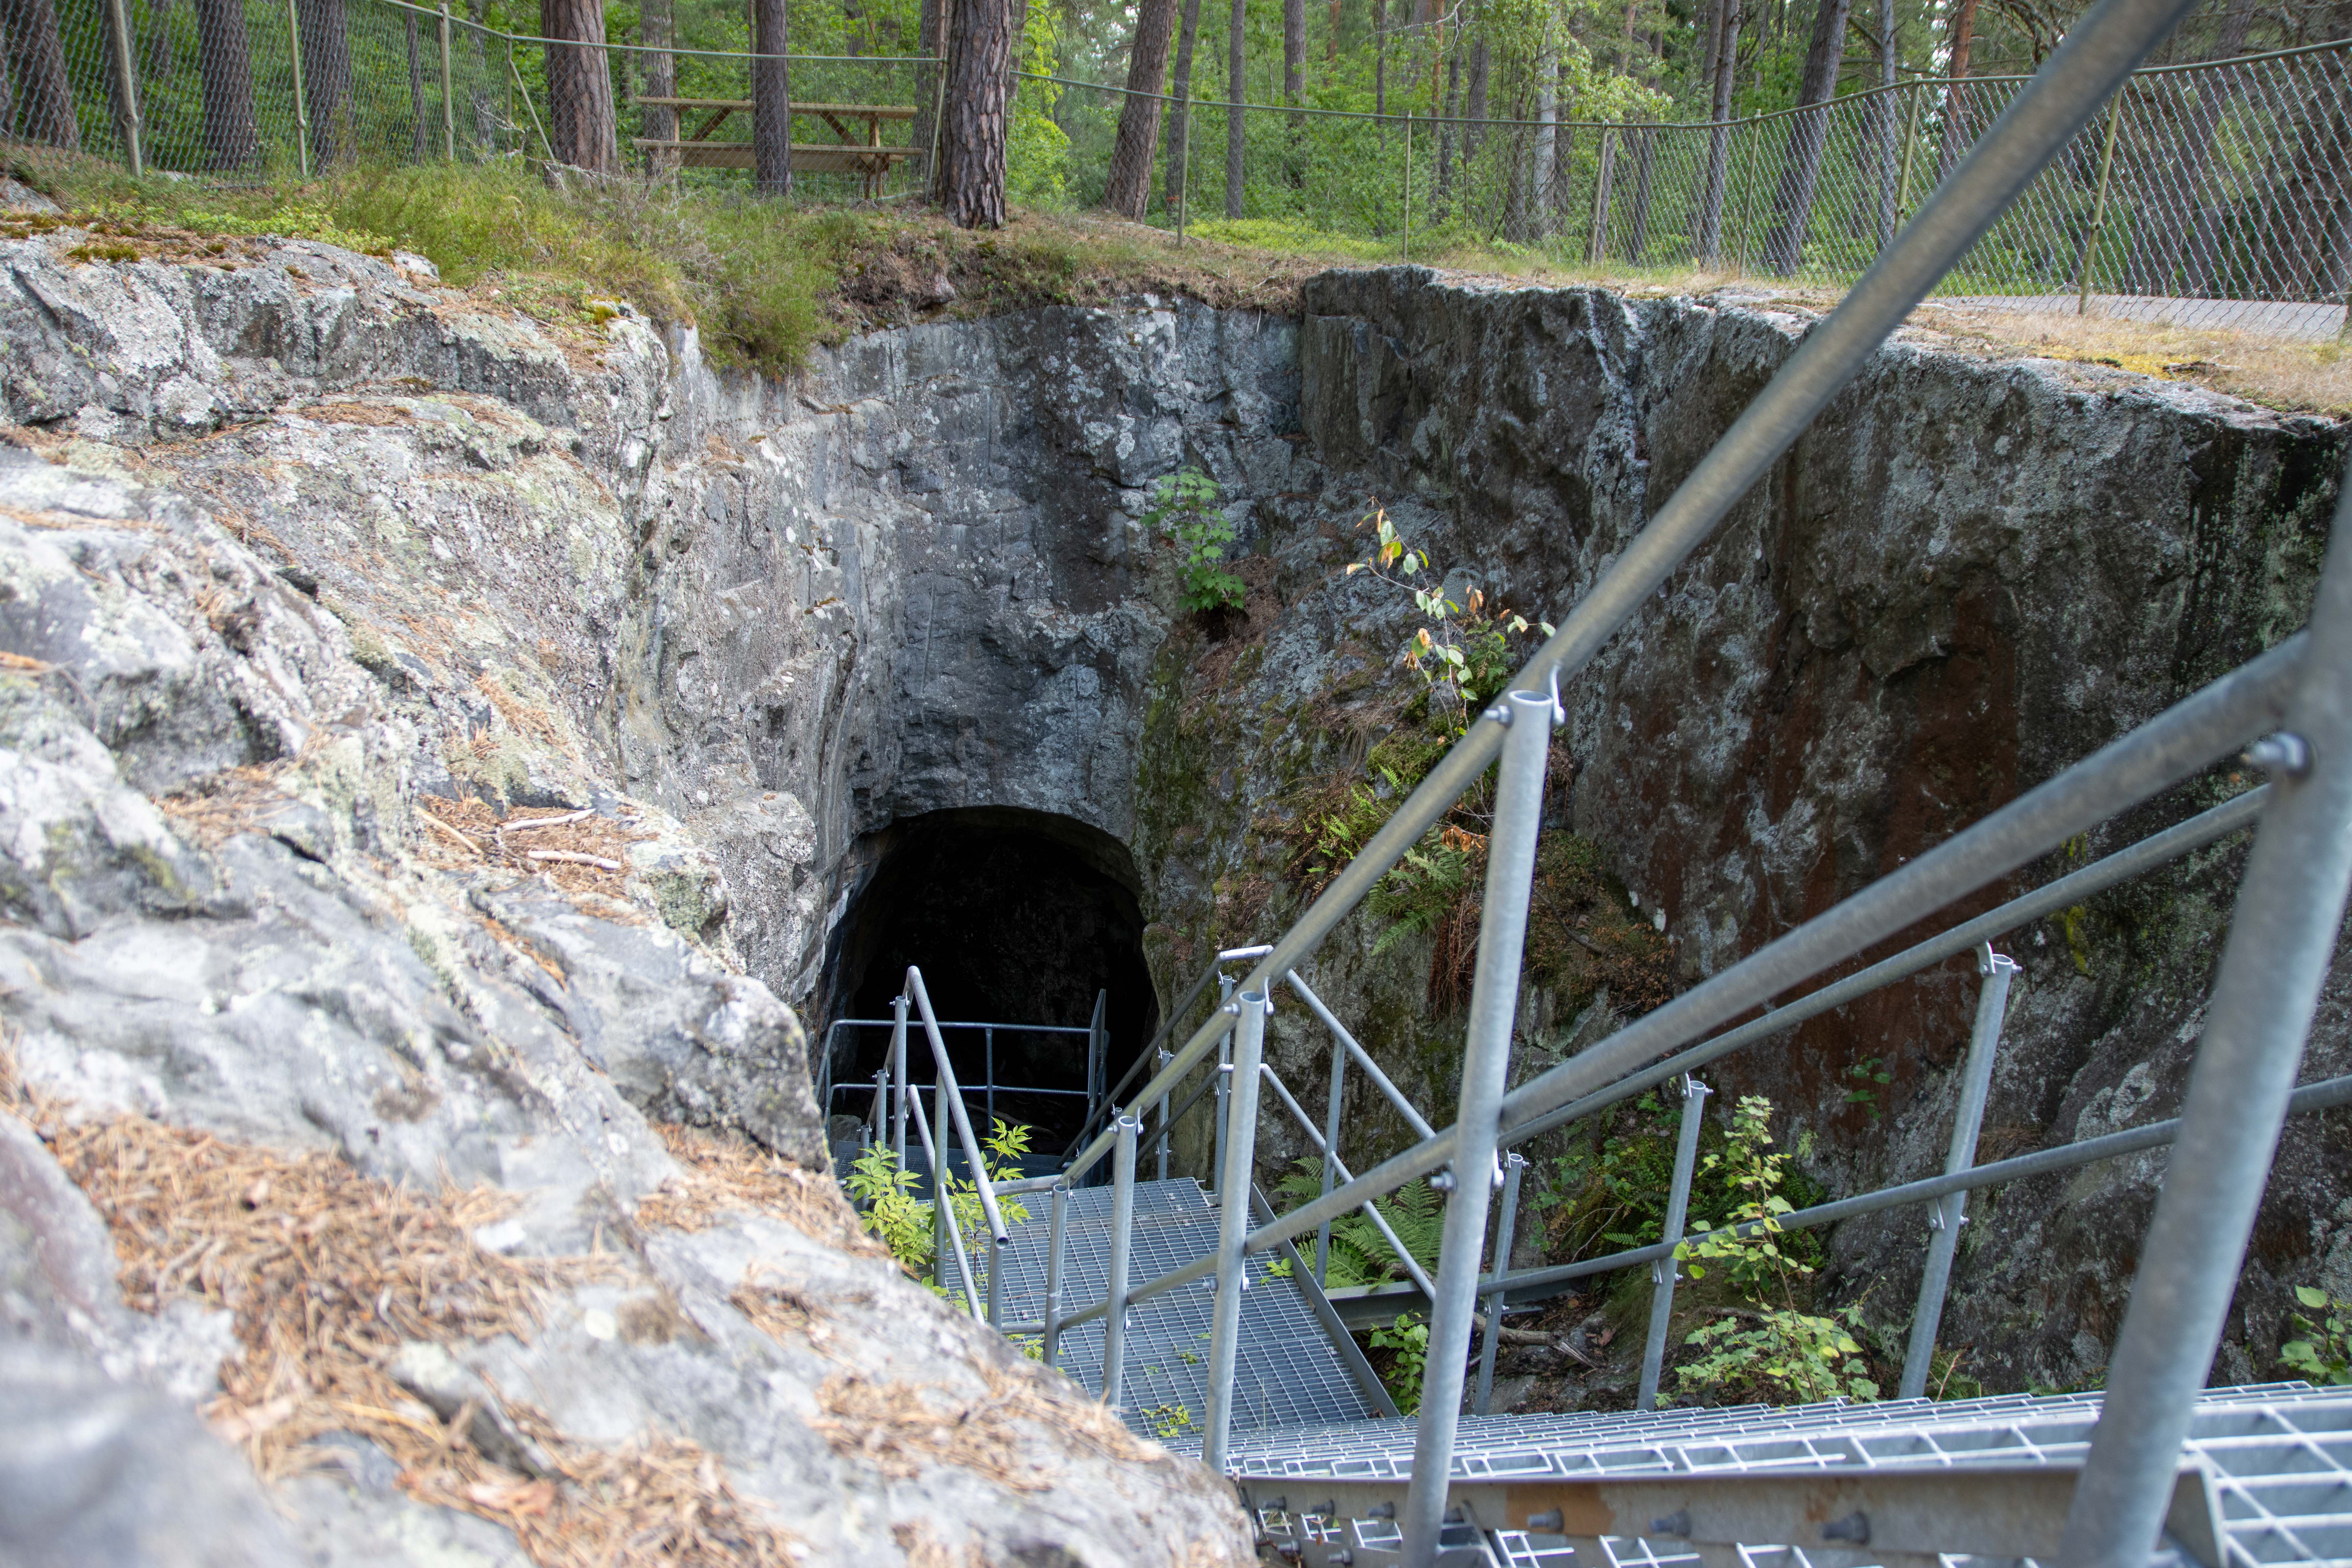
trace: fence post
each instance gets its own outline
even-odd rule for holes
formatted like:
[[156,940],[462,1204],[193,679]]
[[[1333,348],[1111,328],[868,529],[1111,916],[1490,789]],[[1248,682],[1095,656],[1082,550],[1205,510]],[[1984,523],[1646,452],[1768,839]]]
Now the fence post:
[[902,986],[900,994],[893,999],[893,1030],[890,1047],[890,1068],[896,1087],[891,1137],[898,1170],[905,1170],[908,1097],[911,1091],[908,1079],[907,1053],[907,1032],[908,1000]]
[[1898,232],[1902,222],[1906,221],[1910,207],[1910,184],[1917,142],[1921,100],[1924,85],[1915,79],[1910,96],[1910,109],[1905,140],[1905,151],[1901,174],[1898,185]]
[[[2008,957],[1994,952],[1988,941],[1979,954],[1979,970],[1983,978],[1969,1048],[1966,1058],[1945,1173],[1956,1174],[1972,1166],[2000,1038],[2011,982],[2019,966]],[[1930,1243],[1916,1304],[1898,1396],[1909,1400],[1924,1396],[1959,1228],[1964,1221],[1966,1193],[1953,1193],[1929,1209]]]
[[109,0],[107,13],[108,24],[114,46],[117,82],[122,117],[122,132],[128,159],[133,177],[143,177],[144,165],[141,115],[132,39],[123,0]]
[[[1347,1058],[1346,1041],[1335,1036],[1332,1047],[1333,1055],[1325,1136],[1325,1152],[1322,1163],[1321,1195],[1328,1195],[1334,1186],[1344,1090],[1344,1079]],[[1327,1289],[1331,1225],[1328,1220],[1318,1228],[1316,1258],[1316,1277],[1318,1289]]]
[[1401,1521],[1407,1563],[1433,1563],[1446,1510],[1452,1452],[1464,1392],[1465,1372],[1496,1165],[1498,1122],[1507,1074],[1551,734],[1559,710],[1554,694],[1512,690],[1480,721],[1506,722],[1458,1107],[1454,1159],[1431,1183],[1448,1188],[1441,1250],[1435,1279],[1411,1482]]
[[[1685,1076],[1676,1157],[1661,1238],[1670,1246],[1683,1239],[1705,1101],[1710,1090],[1694,1076]],[[1651,1320],[1645,1342],[1636,1410],[1655,1410],[1678,1269],[1676,1259],[1671,1256],[1652,1264],[1654,1289]]]
[[934,1214],[934,1283],[943,1287],[947,1284],[947,1259],[950,1235],[949,1227],[950,1198],[948,1187],[949,1145],[945,1132],[948,1115],[944,1078],[935,1085],[931,1159],[932,1194]]
[[1229,1443],[1242,1292],[1246,1283],[1247,1258],[1243,1247],[1249,1226],[1260,1071],[1268,995],[1253,990],[1240,994],[1238,1022],[1228,1037],[1235,1039],[1233,1092],[1229,1109],[1232,1123],[1225,1141],[1225,1165],[1221,1180],[1221,1213],[1207,1386],[1207,1413],[1201,1462],[1214,1475],[1222,1475]]
[[1043,1317],[1042,1358],[1045,1365],[1050,1369],[1056,1367],[1060,1329],[1063,1270],[1068,1187],[1059,1182],[1049,1190],[1049,1232],[1045,1301]]
[[1114,1184],[1109,1238],[1109,1265],[1106,1304],[1101,1402],[1118,1408],[1122,1395],[1125,1318],[1127,1314],[1137,1144],[1139,1119],[1122,1115],[1115,1122]]
[[2281,730],[2249,749],[2245,760],[2270,773],[2272,792],[2248,859],[2162,1185],[2107,1374],[2105,1402],[2070,1506],[2059,1559],[2070,1568],[2113,1568],[2147,1562],[2175,1487],[2181,1447],[2226,1321],[2352,883],[2352,693],[2342,673],[2352,665],[2352,486],[2344,490],[2309,622],[2308,642]]
[[1605,253],[1607,225],[1612,173],[1613,126],[1603,126],[1597,156],[1595,197],[1588,253],[1588,265],[1599,266]]
[[2127,83],[2119,87],[2111,101],[2093,215],[2084,239],[2080,269],[2078,298],[2078,316],[2086,314],[2092,266],[2102,226],[2109,188],[2113,156],[2116,143],[2124,96],[2128,88]]
[[1401,262],[1410,265],[1410,232],[1412,157],[1412,137],[1413,117],[1409,110],[1405,116],[1405,130],[1403,141],[1402,223],[1401,232]]
[[[1497,1225],[1494,1266],[1489,1276],[1490,1282],[1500,1279],[1508,1270],[1523,1174],[1528,1161],[1515,1150],[1506,1157],[1507,1176],[1501,1212]],[[1486,1326],[1482,1335],[1479,1379],[1474,1409],[1480,1416],[1489,1413],[1505,1293],[1496,1291],[1484,1297]]]
[[302,41],[297,0],[286,0],[289,37],[289,52],[298,136],[298,165],[301,179],[306,182],[310,178],[310,130],[302,59]]
[[[457,105],[449,80],[449,0],[442,0],[442,157],[457,163]],[[906,1142],[906,1134],[901,1131],[898,1142]],[[898,1152],[902,1158],[907,1151],[902,1148]]]

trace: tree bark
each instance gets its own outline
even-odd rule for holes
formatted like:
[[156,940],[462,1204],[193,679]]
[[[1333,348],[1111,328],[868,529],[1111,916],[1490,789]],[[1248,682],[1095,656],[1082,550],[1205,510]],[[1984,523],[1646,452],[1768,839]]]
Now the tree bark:
[[256,162],[260,154],[251,70],[250,50],[243,0],[194,0],[205,148],[209,167],[221,171],[241,167]]
[[1303,65],[1305,51],[1305,0],[1284,0],[1284,68],[1282,91],[1286,103],[1297,104],[1303,94]]
[[1233,107],[1227,110],[1227,132],[1224,209],[1228,219],[1239,219],[1245,215],[1245,115],[1241,107],[1245,96],[1245,42],[1246,0],[1233,0],[1230,13],[1228,40],[1227,98]]
[[1895,188],[1899,166],[1897,142],[1901,121],[1899,94],[1894,91],[1898,77],[1899,42],[1893,0],[1879,0],[1878,12],[1880,26],[1879,71],[1881,92],[1875,101],[1876,110],[1874,141],[1879,156],[1876,238],[1882,250],[1894,237],[1898,212],[1899,195]]
[[1183,205],[1188,170],[1192,67],[1199,29],[1202,0],[1184,0],[1171,90],[1171,99],[1167,147],[1167,167],[1164,204],[1171,211]]
[[1375,47],[1374,78],[1375,100],[1375,115],[1386,116],[1386,73],[1388,45],[1386,35],[1386,15],[1388,0],[1372,0],[1372,22]]
[[789,64],[789,23],[785,0],[752,0],[753,28],[751,73],[752,133],[755,187],[763,195],[788,199],[792,192],[791,143],[792,119]]
[[1843,58],[1851,0],[1819,0],[1798,96],[1799,113],[1791,118],[1785,159],[1775,197],[1775,219],[1765,243],[1762,259],[1765,270],[1783,276],[1795,272],[1801,265],[1827,137],[1828,122]]
[[1710,116],[1714,122],[1697,236],[1700,263],[1711,267],[1719,264],[1721,254],[1721,223],[1727,184],[1730,130],[1728,125],[1736,73],[1738,35],[1741,22],[1741,0],[1723,0],[1719,34],[1714,53],[1717,67],[1714,80]]
[[1967,128],[1969,118],[1965,83],[1968,74],[1979,0],[1961,0],[1955,23],[1948,73],[1953,83],[1946,91],[1937,169],[1938,184],[1951,172],[1965,147],[1973,140]]
[[[641,0],[639,37],[649,52],[639,57],[642,62],[641,100],[677,97],[676,57],[667,50],[675,41],[672,0]],[[678,116],[676,109],[654,104],[640,104],[645,137],[652,141],[677,141]],[[667,175],[678,166],[676,152],[647,149],[646,170],[651,176]]]
[[1128,95],[1123,100],[1112,154],[1106,204],[1112,212],[1139,221],[1146,214],[1163,108],[1160,97],[1167,79],[1170,47],[1175,22],[1175,0],[1141,0],[1132,43],[1127,82]]
[[943,203],[949,218],[960,227],[1001,227],[1007,220],[1007,145],[1014,46],[1021,13],[1012,0],[962,0],[952,10],[942,148]]
[[17,136],[77,152],[80,146],[80,135],[53,0],[0,0],[0,32],[5,32],[7,70],[14,101],[6,125]]
[[297,0],[307,110],[310,119],[313,169],[323,169],[357,153],[352,142],[349,95],[352,79],[344,0]]
[[604,20],[601,0],[540,0],[542,36],[575,46],[551,44],[546,47],[547,110],[551,153],[557,163],[601,174],[615,172],[616,116],[606,58]]

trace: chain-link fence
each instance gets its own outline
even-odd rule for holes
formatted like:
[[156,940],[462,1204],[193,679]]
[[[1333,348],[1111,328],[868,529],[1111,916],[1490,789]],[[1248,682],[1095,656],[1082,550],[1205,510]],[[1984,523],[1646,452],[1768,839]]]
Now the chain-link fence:
[[[1138,169],[1133,150],[1150,140],[1117,132],[1139,94],[1059,80],[1069,199],[1214,237],[1426,261],[1524,257],[1573,268],[1738,273],[1840,285],[1858,276],[2029,78],[1916,81],[1846,95],[1822,106],[1715,123],[1643,124],[1350,113],[1205,100],[1153,102],[1163,127],[1153,170]],[[2103,306],[2109,313],[2189,322],[2229,320],[2311,339],[2344,331],[2352,277],[2352,40],[2235,60],[2144,70],[2053,164],[1940,285],[1938,294],[2031,308]]]
[[[1709,271],[1840,284],[1855,278],[2027,78],[1919,80],[1848,94],[1823,105],[1715,123],[1601,123],[1574,120],[1356,112],[1168,96],[1023,73],[1012,118],[1011,181],[1017,204],[1110,211],[1180,231],[1371,259],[1525,258],[1622,273]],[[409,0],[0,0],[0,121],[12,137],[215,178],[265,171],[311,174],[351,160],[521,158],[697,181],[750,178],[803,200],[887,201],[922,191],[933,154],[942,70],[929,56],[787,57],[646,43],[575,44],[502,32]],[[2101,306],[2113,315],[2237,321],[2298,337],[2331,336],[2352,321],[2352,39],[2263,56],[2141,71],[1941,284],[1939,293],[2030,308]],[[1437,54],[1407,39],[1388,67],[1398,92],[1439,101]],[[754,98],[790,100],[789,131],[754,123]],[[560,0],[579,11],[579,36],[602,34],[599,0]],[[754,68],[777,74],[755,95]]]
[[[7,138],[113,158],[133,168],[227,177],[318,174],[349,163],[521,156],[616,172],[706,177],[702,172],[758,171],[751,69],[777,68],[742,51],[572,43],[498,31],[447,9],[395,0],[83,0],[59,9],[52,0],[0,0],[0,129]],[[940,73],[930,58],[788,56],[782,63],[794,196],[820,200],[885,200],[918,192],[926,177]]]

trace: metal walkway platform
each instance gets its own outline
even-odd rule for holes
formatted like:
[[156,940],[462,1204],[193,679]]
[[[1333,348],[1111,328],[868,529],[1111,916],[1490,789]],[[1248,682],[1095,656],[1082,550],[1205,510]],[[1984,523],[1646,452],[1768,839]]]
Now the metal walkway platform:
[[[1871,1404],[1463,1418],[1454,1452],[1448,1503],[1462,1512],[1443,1561],[1531,1568],[1602,1568],[1658,1563],[1825,1568],[1990,1568],[1991,1563],[2048,1562],[2103,1405],[2099,1394]],[[2159,1563],[2221,1568],[2352,1563],[2352,1392],[2284,1384],[2206,1391],[2197,1405]],[[1311,1564],[1393,1563],[1402,1543],[1392,1517],[1411,1476],[1413,1425],[1383,1421],[1235,1435],[1229,1468],[1284,1557]]]
[[[1351,1347],[1343,1352],[1319,1318],[1307,1281],[1268,1274],[1272,1258],[1253,1258],[1244,1291],[1233,1407],[1236,1430],[1307,1427],[1371,1419],[1381,1414],[1362,1384],[1370,1374]],[[1197,1451],[1205,1408],[1213,1279],[1149,1299],[1129,1310],[1121,1404],[1129,1425],[1140,1434]],[[1207,1194],[1190,1178],[1135,1184],[1131,1257],[1136,1278],[1150,1279],[1216,1247],[1218,1218]],[[1111,1187],[1079,1188],[1070,1194],[1066,1222],[1063,1302],[1098,1301],[1108,1291]],[[1005,1321],[1040,1321],[1045,1310],[1049,1212],[1043,1194],[1024,1195],[1031,1218],[1009,1229],[1002,1313]],[[1062,1334],[1056,1361],[1061,1369],[1098,1396],[1102,1387],[1103,1325],[1099,1319]]]

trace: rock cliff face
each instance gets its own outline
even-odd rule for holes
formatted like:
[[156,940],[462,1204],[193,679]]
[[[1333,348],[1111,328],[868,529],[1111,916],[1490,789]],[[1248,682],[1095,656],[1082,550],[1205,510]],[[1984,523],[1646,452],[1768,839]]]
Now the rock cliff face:
[[[890,825],[945,807],[1019,807],[1066,816],[1130,845],[1163,996],[1220,942],[1270,937],[1308,889],[1294,833],[1304,793],[1360,784],[1420,687],[1393,665],[1411,606],[1344,567],[1375,500],[1464,584],[1556,619],[1786,355],[1803,322],[1758,308],[1455,286],[1412,270],[1321,279],[1298,323],[1148,301],[869,335],[782,384],[712,375],[686,331],[621,316],[545,331],[408,269],[310,244],[257,243],[215,261],[77,262],[70,231],[0,246],[0,1014],[10,1026],[0,1304],[17,1334],[189,1400],[228,1389],[212,1417],[269,1469],[286,1431],[320,1435],[349,1462],[283,1487],[297,1561],[552,1561],[549,1519],[588,1531],[583,1479],[649,1434],[695,1447],[744,1538],[814,1561],[1089,1563],[1239,1561],[1242,1520],[1208,1478],[1087,1418],[1069,1394],[859,1247],[831,1186],[792,1001],[826,1011],[828,943]],[[2116,374],[1981,361],[1898,343],[1570,692],[1558,826],[1590,849],[1582,874],[1662,935],[1646,985],[1710,973],[2298,625],[2344,453],[2342,432]],[[331,1154],[373,1215],[447,1181],[505,1194],[466,1245],[558,1277],[540,1328],[452,1331],[337,1285],[406,1420],[458,1421],[513,1474],[434,1489],[394,1434],[258,1375],[255,1320],[203,1246],[166,1247],[89,1141],[213,1169],[151,1121],[265,1163]],[[2013,943],[2025,964],[1989,1124],[2000,1153],[2169,1113],[2242,846],[2228,846]],[[1920,1173],[1937,1162],[1973,987],[1958,965],[1727,1064],[1720,1086],[1772,1094],[1811,1173],[1836,1190]],[[2096,1376],[2161,1160],[1979,1204],[1947,1326],[1998,1388]],[[1450,1110],[1460,1021],[1431,1000],[1432,934],[1390,942],[1370,914],[1338,933],[1309,974],[1437,1120]],[[2352,1283],[2337,1126],[2292,1131],[2222,1373],[2267,1373],[2285,1282]],[[1212,626],[1182,615],[1143,517],[1151,483],[1183,464],[1213,475],[1248,551],[1246,606]],[[1578,992],[1530,987],[1517,1071],[1557,1060],[1639,1001],[1629,972]],[[1838,1231],[1835,1288],[1897,1312],[1919,1239],[1905,1220]],[[2098,854],[2235,788],[2220,772],[2076,847]],[[1328,1046],[1285,1007],[1272,1058],[1301,1088]],[[2344,1069],[2343,991],[2332,992],[2311,1071]],[[1360,1102],[1351,1160],[1402,1133]],[[237,1185],[232,1208],[268,1219],[275,1176]],[[1888,1081],[1850,1104],[1848,1068],[1875,1059]],[[100,1221],[141,1283],[123,1310]],[[220,1538],[268,1523],[225,1492]]]
[[[232,1487],[175,1542],[141,1541],[141,1489],[209,1487],[159,1437],[128,1393],[105,1422],[58,1431],[52,1484],[120,1478],[120,1506],[75,1522],[8,1510],[26,1561],[449,1563],[693,1560],[694,1540],[746,1562],[1226,1563],[1250,1555],[1231,1497],[901,1276],[856,1229],[832,1184],[799,1025],[777,996],[818,950],[827,878],[855,834],[935,804],[1029,804],[1125,831],[1139,690],[1160,619],[1119,584],[1133,542],[1116,510],[1191,423],[1241,429],[1288,369],[1285,329],[1145,311],[871,340],[791,387],[720,384],[692,347],[625,315],[563,340],[392,266],[314,245],[257,244],[215,265],[77,262],[69,231],[0,247],[0,584],[1,966],[7,984],[0,1281],[10,1337],[194,1401],[270,1475],[290,1528]],[[271,1325],[268,1250],[239,1251],[228,1231],[282,1220],[287,1236],[375,1262],[315,1269],[289,1288],[314,1344],[289,1362]],[[537,1320],[468,1317],[467,1285],[416,1286],[394,1268],[437,1223],[465,1279],[538,1279]],[[12,1354],[1,1400],[55,1415],[55,1376]],[[314,1437],[337,1464],[288,1479],[287,1434]],[[652,1523],[629,1507],[683,1489],[692,1506]],[[467,1421],[472,1458],[414,1440]],[[225,1169],[244,1171],[220,1215],[206,1209]]]
[[[1594,846],[1612,892],[1664,938],[1676,985],[1717,972],[2301,626],[2347,451],[2344,429],[2094,367],[1967,358],[1917,337],[1891,345],[1572,688],[1554,768],[1559,831]],[[1286,497],[1254,497],[1259,566],[1248,624],[1224,641],[1172,640],[1144,744],[1147,807],[1139,844],[1173,950],[1191,955],[1279,927],[1300,903],[1298,826],[1335,777],[1384,788],[1365,758],[1421,686],[1387,667],[1419,619],[1405,595],[1342,569],[1369,548],[1360,522],[1375,502],[1455,585],[1558,621],[1788,356],[1807,320],[1766,310],[1460,285],[1394,270],[1315,279],[1300,331],[1302,433],[1319,467]],[[2005,942],[2026,969],[2013,994],[1980,1157],[1998,1157],[2175,1114],[2245,845],[2242,836]],[[1769,1094],[1782,1141],[1833,1194],[1939,1170],[1977,985],[1963,958],[1727,1059],[1708,1075],[1721,1094]],[[1942,1336],[1993,1389],[2096,1382],[2164,1165],[2158,1155],[2016,1187],[1975,1204]],[[2340,1116],[2291,1128],[2217,1375],[2237,1382],[2272,1375],[2292,1282],[2352,1288]],[[1359,916],[1328,943],[1309,975],[1425,1108],[1451,1107],[1461,1018],[1432,1016],[1429,941],[1376,942],[1395,921]],[[1926,1244],[1916,1215],[1843,1225],[1831,1237],[1832,1289],[1901,1328]],[[2249,787],[2226,765],[2126,816],[1955,912],[1959,919]],[[1523,1078],[1599,1037],[1625,1004],[1606,984],[1578,996],[1530,991],[1514,1073]],[[2338,965],[2305,1071],[2317,1078],[2352,1067],[2352,965]],[[1295,1008],[1276,1016],[1269,1051],[1294,1085],[1323,1080],[1329,1044]],[[1406,1133],[1369,1093],[1348,1122],[1368,1159]]]

